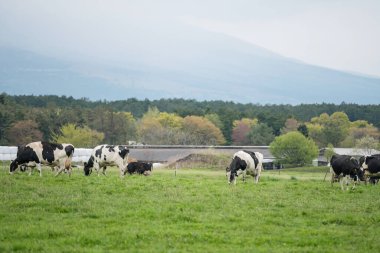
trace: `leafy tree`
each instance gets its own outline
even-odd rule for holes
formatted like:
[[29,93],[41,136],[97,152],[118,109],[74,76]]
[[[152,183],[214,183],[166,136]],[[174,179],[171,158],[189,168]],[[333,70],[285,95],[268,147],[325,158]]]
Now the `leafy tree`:
[[335,146],[336,146],[345,139],[348,134],[349,129],[350,125],[350,122],[347,115],[345,113],[341,112],[334,112],[327,121],[324,126],[323,132],[324,136],[324,141],[326,144],[330,142],[331,143]]
[[306,123],[308,135],[308,137],[312,138],[317,144],[320,148],[321,147],[325,146],[325,144],[323,132],[323,125],[322,125],[318,123]]
[[52,134],[52,138],[54,142],[61,143],[70,143],[77,147],[86,148],[90,148],[94,147],[102,142],[104,138],[104,134],[95,130],[93,130],[86,126],[78,127],[74,124],[67,124],[60,127],[60,134]]
[[249,145],[250,143],[249,134],[253,126],[254,126],[259,122],[257,121],[259,120],[255,119],[244,118],[240,120],[236,120],[233,122],[232,137],[232,141],[234,145]]
[[215,113],[210,113],[212,114],[206,114],[204,117],[210,121],[217,127],[222,130],[224,126],[223,125],[222,121],[220,119],[219,115]]
[[156,107],[153,108],[149,108],[148,110],[143,116],[140,120],[137,125],[137,130],[139,138],[143,143],[154,144],[169,144],[164,140],[162,138],[164,130],[159,120],[159,117],[160,113]]
[[212,122],[207,119],[203,117],[195,116],[188,116],[184,118],[184,124],[183,129],[184,133],[189,136],[188,143],[186,144],[201,145],[220,145],[226,143],[223,135],[219,128],[216,127]]
[[379,139],[380,135],[380,133],[378,129],[368,122],[364,120],[356,120],[358,121],[351,122],[348,135],[345,139],[345,140],[341,142],[340,146],[345,147],[353,147],[355,146],[357,141],[362,138],[368,136],[368,137],[372,137],[377,140]]
[[348,117],[344,112],[335,112],[330,116],[326,113],[321,114],[319,117],[315,117],[311,119],[310,123],[307,124],[309,136],[317,142],[319,146],[324,146],[330,143],[337,147],[348,135],[350,124]]
[[282,163],[294,165],[298,165],[302,166],[307,164],[311,164],[312,160],[318,156],[318,149],[316,145],[313,140],[307,138],[300,133],[295,131],[276,137],[275,139],[270,145],[270,150],[277,160],[282,162]]
[[161,112],[157,115],[158,121],[162,127],[176,129],[181,129],[183,126],[183,118],[173,113]]
[[296,131],[300,125],[296,119],[292,118],[288,118],[285,122],[285,123],[284,127],[280,129],[281,134],[285,134],[292,131]]
[[363,149],[366,155],[370,155],[372,154],[372,150],[377,148],[379,146],[379,142],[377,140],[370,136],[366,136],[356,141],[356,143],[355,148],[359,149]]
[[140,140],[144,143],[153,144],[183,144],[186,140],[186,136],[183,132],[183,118],[173,113],[160,112],[156,107],[150,107],[137,124],[138,135]]
[[254,126],[253,126],[248,135],[248,138],[251,145],[268,145],[273,141],[275,137],[273,133],[273,129],[266,124],[264,123],[260,123]]
[[38,129],[38,125],[35,121],[31,120],[21,120],[23,121],[19,121],[15,122],[7,132],[8,143],[11,145],[24,145],[29,143],[31,142],[44,140],[42,138],[42,132]]

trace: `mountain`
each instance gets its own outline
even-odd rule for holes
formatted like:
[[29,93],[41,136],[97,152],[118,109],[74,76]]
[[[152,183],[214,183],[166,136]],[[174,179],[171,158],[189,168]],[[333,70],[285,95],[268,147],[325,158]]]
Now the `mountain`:
[[134,97],[139,99],[180,98],[202,100],[221,100],[245,103],[278,104],[321,103],[323,102],[338,104],[342,102],[364,104],[379,104],[380,78],[374,78],[311,65],[287,58],[251,44],[243,42],[228,36],[204,31],[197,31],[197,36],[190,36],[185,32],[176,34],[175,38],[165,39],[159,38],[155,43],[147,44],[147,50],[142,49],[137,52],[128,52],[122,55],[118,61],[107,61],[69,58],[6,47],[0,47],[0,92],[11,94],[26,94],[43,95],[48,94],[72,96],[76,98],[86,97],[92,100],[118,100]]

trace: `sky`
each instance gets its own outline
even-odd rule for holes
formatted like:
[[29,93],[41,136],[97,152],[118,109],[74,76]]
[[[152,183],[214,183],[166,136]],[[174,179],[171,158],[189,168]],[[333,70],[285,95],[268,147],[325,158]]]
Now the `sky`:
[[[139,0],[133,1],[121,0],[0,0],[0,46],[26,49],[52,56],[116,63],[133,56],[156,55],[160,62],[164,60],[165,54],[171,54],[167,39],[173,36],[180,36],[189,29],[197,28],[229,35],[290,58],[311,64],[356,73],[380,77],[380,0],[198,0],[186,1],[167,0],[157,1]],[[162,53],[162,47],[167,48]]]

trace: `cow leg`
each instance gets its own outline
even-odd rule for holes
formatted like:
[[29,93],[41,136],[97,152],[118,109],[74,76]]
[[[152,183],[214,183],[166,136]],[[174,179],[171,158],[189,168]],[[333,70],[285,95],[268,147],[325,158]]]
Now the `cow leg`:
[[342,191],[344,191],[344,186],[345,176],[344,176],[342,177],[341,177],[339,181],[340,181],[340,183]]
[[255,177],[255,184],[258,184],[260,176],[260,175],[258,172],[257,175]]
[[39,175],[42,176],[42,168],[40,163],[36,165],[38,166],[37,167],[39,171]]
[[243,181],[245,184],[246,174],[247,174],[245,169],[242,173],[243,177]]
[[352,190],[355,189],[357,182],[358,181],[354,181],[353,184]]
[[64,170],[64,167],[59,167],[59,169],[58,169],[56,174],[54,175],[57,176]]
[[119,167],[120,174],[120,178],[121,176],[123,178],[125,175],[124,170],[125,172],[126,168],[124,169],[123,167]]
[[106,168],[108,167],[104,166],[102,172],[103,175],[107,176],[106,173]]
[[341,188],[344,192],[344,190],[349,190],[349,187],[350,177],[351,176],[347,175],[342,177],[340,183],[341,181]]
[[95,165],[93,167],[97,173],[98,177],[99,176],[99,172],[100,168],[99,164],[97,162],[93,164]]

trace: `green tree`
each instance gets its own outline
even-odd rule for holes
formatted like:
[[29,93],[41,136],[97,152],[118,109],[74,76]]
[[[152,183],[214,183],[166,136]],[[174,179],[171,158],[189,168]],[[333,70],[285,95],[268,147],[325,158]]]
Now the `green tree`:
[[347,115],[343,112],[334,112],[330,117],[324,125],[323,131],[324,137],[324,143],[330,143],[334,145],[334,146],[338,146],[340,142],[341,142],[347,137],[350,125],[350,122]]
[[253,126],[248,135],[248,137],[250,144],[255,145],[268,145],[273,141],[275,137],[273,133],[273,129],[266,124],[264,123],[260,123],[254,126]]
[[318,156],[318,149],[316,145],[313,140],[307,138],[297,131],[295,131],[276,137],[275,139],[270,145],[270,150],[276,159],[277,160],[282,162],[282,163],[302,166],[307,164],[311,164],[312,160]]
[[309,136],[320,146],[325,146],[329,143],[333,144],[336,148],[348,135],[350,126],[350,122],[347,115],[343,112],[335,112],[330,116],[326,113],[322,113],[319,117],[315,117],[311,119],[311,120],[307,125]]
[[74,124],[69,123],[65,125],[60,128],[60,133],[58,134],[53,133],[52,136],[53,141],[60,143],[70,143],[77,147],[86,148],[90,148],[94,147],[102,142],[104,138],[104,134],[95,130],[93,130],[86,126],[78,127]]

